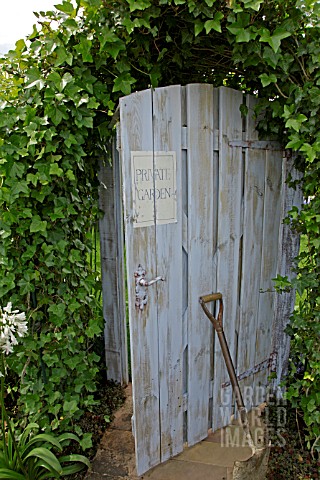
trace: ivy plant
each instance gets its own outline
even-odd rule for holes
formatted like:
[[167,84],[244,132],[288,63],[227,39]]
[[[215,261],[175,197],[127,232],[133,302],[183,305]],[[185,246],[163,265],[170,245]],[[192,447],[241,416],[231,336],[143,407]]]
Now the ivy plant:
[[301,408],[308,426],[310,446],[317,448],[320,432],[319,399],[320,365],[319,340],[319,246],[320,222],[319,199],[320,136],[319,132],[320,84],[320,60],[319,3],[312,0],[242,0],[62,0],[53,11],[37,13],[38,25],[26,41],[18,41],[14,50],[1,60],[0,155],[1,262],[0,298],[6,300],[10,297],[18,306],[27,305],[32,327],[27,347],[22,350],[12,368],[24,375],[20,395],[30,414],[43,404],[56,425],[81,412],[81,405],[92,402],[98,359],[93,349],[94,337],[100,334],[102,326],[95,313],[97,308],[93,292],[98,285],[86,259],[93,247],[89,232],[98,215],[96,174],[101,157],[106,155],[108,140],[111,136],[110,117],[115,111],[119,97],[137,89],[174,84],[204,82],[236,88],[260,97],[256,112],[265,111],[259,126],[261,132],[277,139],[287,148],[295,151],[296,165],[303,173],[300,187],[306,200],[301,209],[291,212],[290,223],[295,230],[307,238],[307,245],[298,262],[295,280],[285,279],[290,286],[297,286],[303,298],[293,313],[288,331],[292,339],[292,360],[300,359],[304,364],[303,378],[297,377],[293,369],[288,379],[288,396]]

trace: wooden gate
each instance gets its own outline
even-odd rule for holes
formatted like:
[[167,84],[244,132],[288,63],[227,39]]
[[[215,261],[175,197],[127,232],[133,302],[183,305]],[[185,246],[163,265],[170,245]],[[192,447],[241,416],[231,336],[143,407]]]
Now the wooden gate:
[[[285,181],[292,161],[283,157],[283,151],[278,143],[258,140],[253,114],[254,98],[227,88],[216,89],[206,84],[193,84],[185,87],[175,86],[137,92],[121,99],[117,149],[114,153],[114,174],[106,167],[101,170],[101,204],[107,215],[101,220],[106,330],[106,357],[110,377],[123,382],[128,380],[126,355],[123,277],[123,237],[121,217],[123,212],[124,224],[134,410],[134,431],[136,446],[137,470],[139,475],[182,451],[184,444],[193,445],[207,436],[209,428],[217,429],[228,424],[234,411],[234,401],[220,349],[209,323],[198,302],[201,295],[217,291],[222,292],[225,306],[224,321],[226,335],[248,409],[265,400],[270,372],[275,371],[279,380],[286,367],[288,339],[282,332],[293,306],[293,294],[277,295],[274,291],[272,280],[276,275],[290,272],[292,258],[297,252],[298,242],[282,222],[286,210],[299,202],[299,193],[289,193]],[[250,114],[243,119],[239,109],[244,102]]]

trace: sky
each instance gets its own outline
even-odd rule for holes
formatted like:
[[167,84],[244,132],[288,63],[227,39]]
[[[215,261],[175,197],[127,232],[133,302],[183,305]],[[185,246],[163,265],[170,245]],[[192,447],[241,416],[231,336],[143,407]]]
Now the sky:
[[35,24],[37,20],[33,13],[35,11],[44,11],[52,9],[53,5],[63,3],[58,0],[0,0],[0,54],[7,53],[9,49],[13,48],[17,40],[24,38],[33,31],[33,24]]

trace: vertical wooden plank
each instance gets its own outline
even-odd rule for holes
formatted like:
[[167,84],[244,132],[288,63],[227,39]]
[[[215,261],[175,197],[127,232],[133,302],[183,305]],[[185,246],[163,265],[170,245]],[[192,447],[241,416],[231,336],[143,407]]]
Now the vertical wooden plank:
[[[285,328],[293,311],[295,302],[295,291],[293,290],[287,293],[275,294],[274,310],[272,330],[273,334],[272,341],[273,351],[277,352],[276,378],[274,382],[274,388],[279,387],[280,383],[283,379],[287,372],[290,346],[290,339],[288,335],[284,333]],[[299,236],[291,230],[290,226],[281,222],[280,226],[278,250],[277,274],[292,278],[292,270],[294,259],[299,254]],[[293,206],[300,208],[303,200],[301,189],[293,190],[286,182],[290,172],[293,180],[297,179],[302,175],[294,169],[294,158],[284,158],[282,166],[282,188],[280,218],[284,219]]]
[[124,384],[128,383],[128,371],[125,302],[124,295],[124,284],[123,257],[122,252],[123,248],[122,219],[119,223],[119,218],[122,218],[121,205],[121,198],[119,198],[119,182],[115,173],[119,168],[119,161],[114,142],[113,149],[113,168],[106,160],[106,164],[101,158],[99,172],[100,189],[99,196],[99,205],[104,214],[99,223],[102,279],[103,309],[103,314],[105,322],[105,352],[108,378]]
[[[126,286],[124,240],[123,209],[123,203],[122,198],[123,194],[122,189],[121,165],[117,143],[114,141],[114,158],[113,165],[114,187],[115,219],[117,231],[117,297],[119,317],[121,344],[121,362],[122,382],[126,384],[129,382],[128,347],[127,331]],[[117,129],[117,138],[118,136],[120,127],[118,122]]]
[[[156,252],[156,234],[154,225],[140,228],[133,228],[133,199],[132,190],[131,151],[153,151],[152,114],[152,96],[151,89],[133,94],[120,100],[121,155],[123,172],[124,210],[128,284],[130,333],[131,341],[131,357],[133,388],[133,401],[137,473],[140,475],[160,462],[160,450],[159,433],[160,429],[159,412],[159,378],[158,343],[156,289],[150,288],[148,292],[148,302],[143,310],[137,309],[135,305],[135,284],[134,273],[140,263],[147,271],[147,279],[153,278],[157,275]],[[152,163],[149,168],[154,168]]]
[[[219,105],[219,142],[220,146],[219,157],[219,205],[218,216],[219,226],[218,231],[217,288],[223,295],[225,308],[224,313],[224,328],[231,355],[235,360],[236,342],[236,330],[239,300],[238,295],[239,256],[241,234],[242,182],[242,147],[229,147],[229,141],[236,140],[242,140],[242,120],[239,108],[242,102],[242,93],[223,87],[218,90],[220,94]],[[223,357],[221,353],[219,342],[216,342],[215,351],[215,367],[213,404],[213,429],[215,430],[228,424],[233,410],[232,405],[232,392],[231,387],[222,388],[223,383],[229,380]]]
[[209,387],[210,377],[210,325],[200,308],[199,301],[199,296],[212,292],[214,285],[213,260],[213,225],[216,214],[213,210],[214,180],[213,171],[213,90],[212,85],[195,85],[187,85],[188,166],[188,309],[188,444],[192,445],[206,437],[208,430]]
[[[255,363],[256,343],[256,333],[259,326],[258,312],[259,308],[261,264],[262,254],[264,208],[265,200],[265,166],[266,152],[262,149],[245,148],[244,204],[241,281],[240,302],[239,334],[238,339],[237,373],[241,374],[254,367]],[[252,407],[254,399],[254,378],[251,374],[239,383],[243,394],[245,405],[248,410]],[[246,118],[246,140],[257,140],[257,134],[250,101],[254,104],[254,99],[246,98],[250,113]]]
[[[219,127],[219,88],[213,88],[213,130],[212,134],[213,140],[213,189],[212,193],[213,219],[213,232],[212,245],[213,267],[213,292],[217,292],[217,260],[218,254],[217,250],[218,232],[218,215],[219,193],[219,139],[217,134]],[[213,407],[215,403],[214,392],[215,362],[215,350],[216,342],[218,342],[215,331],[212,325],[210,323],[210,330],[209,334],[210,338],[210,389],[208,428],[212,429],[213,415]]]
[[[182,206],[181,175],[181,86],[172,86],[164,88],[155,89],[153,93],[153,115],[154,151],[176,151],[176,181],[177,223],[156,225],[156,241],[157,275],[165,276],[165,282],[157,285],[157,305],[159,340],[159,380],[160,402],[160,428],[161,458],[162,462],[177,454],[183,450],[183,396],[182,373],[182,280]],[[157,155],[154,162],[157,169]]]
[[[254,364],[257,365],[269,359],[272,353],[272,342],[269,341],[273,336],[271,318],[272,318],[274,306],[274,287],[272,279],[276,276],[277,260],[278,253],[277,248],[279,239],[280,219],[280,205],[282,170],[282,150],[266,150],[266,157],[265,182],[265,195],[263,225],[263,236],[260,285],[259,306],[255,336],[255,357]],[[254,405],[257,405],[265,401],[266,389],[270,372],[269,368],[257,372],[254,376],[254,393],[255,391]]]
[[186,93],[187,87],[181,87],[181,105],[182,109],[181,113],[181,117],[183,136],[183,142],[181,156],[181,164],[182,208],[182,291],[182,299],[183,317],[182,321],[183,337],[183,364],[182,368],[183,372],[183,391],[184,401],[183,424],[183,442],[186,443],[187,439],[188,418],[187,411],[188,385],[188,182],[187,159],[187,110]]

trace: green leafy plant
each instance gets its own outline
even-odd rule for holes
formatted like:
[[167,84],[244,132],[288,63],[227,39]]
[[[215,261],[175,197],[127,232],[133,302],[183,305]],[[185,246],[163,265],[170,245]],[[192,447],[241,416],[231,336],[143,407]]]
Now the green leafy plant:
[[[75,473],[85,467],[89,467],[90,463],[84,456],[72,454],[58,458],[52,451],[53,447],[62,453],[63,446],[71,440],[80,442],[79,438],[71,433],[65,433],[57,437],[47,433],[39,433],[39,424],[31,423],[26,426],[22,433],[16,434],[14,425],[7,413],[5,406],[5,386],[4,381],[7,367],[4,355],[10,354],[18,343],[17,337],[24,337],[28,331],[25,313],[17,310],[12,310],[12,305],[10,301],[5,308],[0,308],[0,378],[1,422],[0,453],[0,478],[4,479],[29,480],[39,480],[47,478],[58,478]],[[68,466],[63,465],[69,462],[73,463]]]
[[15,440],[15,431],[12,423],[6,435],[5,440],[0,440],[0,478],[4,479],[27,480],[41,480],[47,478],[58,478],[73,474],[81,470],[85,467],[90,467],[90,463],[84,455],[74,454],[59,456],[55,455],[52,450],[56,450],[60,455],[64,448],[71,440],[80,442],[79,438],[75,435],[71,433],[66,433],[56,437],[52,434],[38,433],[39,429],[39,425],[31,422]]
[[314,1],[284,0],[215,1],[211,0],[63,0],[53,11],[37,14],[40,22],[27,41],[20,40],[6,58],[1,60],[0,88],[0,298],[26,304],[31,321],[30,334],[10,363],[13,370],[24,378],[19,390],[21,402],[30,416],[45,405],[52,428],[65,428],[74,416],[80,416],[85,405],[94,406],[93,397],[99,359],[94,350],[94,341],[102,332],[102,319],[94,294],[100,285],[87,261],[94,246],[89,234],[98,217],[97,180],[98,162],[107,156],[109,139],[114,134],[109,122],[120,96],[129,94],[132,90],[174,84],[205,82],[232,87],[258,96],[257,115],[263,112],[259,125],[260,133],[279,140],[288,150],[296,152],[295,166],[302,171],[301,186],[306,202],[300,210],[291,212],[290,224],[297,232],[306,236],[308,247],[297,267],[297,280],[286,279],[286,288],[299,287],[305,300],[297,305],[288,330],[292,339],[292,357],[302,357],[305,367],[304,379],[298,378],[294,372],[288,378],[288,392],[301,408],[308,427],[310,447],[318,444],[320,422],[319,415],[319,303],[320,267],[319,263],[320,205],[319,198],[320,152],[319,122],[320,106],[320,66],[319,3]]

